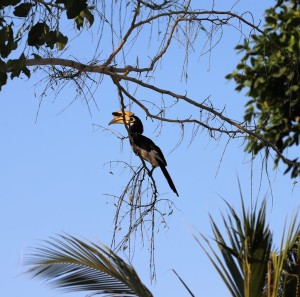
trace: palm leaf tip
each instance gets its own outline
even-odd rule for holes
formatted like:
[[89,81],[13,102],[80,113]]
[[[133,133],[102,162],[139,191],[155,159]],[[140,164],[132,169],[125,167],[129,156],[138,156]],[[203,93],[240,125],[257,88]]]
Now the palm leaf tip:
[[75,291],[89,291],[93,294],[112,294],[115,296],[140,296],[147,297],[153,296],[139,278],[133,267],[124,262],[124,261],[106,246],[92,243],[87,243],[71,236],[62,235],[57,238],[52,238],[44,243],[44,245],[33,249],[33,252],[29,254],[25,257],[25,265],[30,266],[26,273],[34,277],[38,277],[43,279],[54,287],[68,292]]
[[210,216],[211,225],[213,234],[213,238],[217,246],[217,250],[212,246],[206,238],[202,235],[208,245],[207,249],[201,245],[232,295],[236,297],[245,296],[260,296],[265,287],[265,279],[268,267],[269,258],[272,242],[272,235],[266,220],[266,200],[262,201],[261,205],[256,204],[250,210],[246,210],[243,199],[241,194],[241,204],[242,212],[240,216],[233,207],[229,203],[225,201],[228,207],[227,217],[222,214],[222,223],[223,221],[226,236],[224,236],[216,221]]

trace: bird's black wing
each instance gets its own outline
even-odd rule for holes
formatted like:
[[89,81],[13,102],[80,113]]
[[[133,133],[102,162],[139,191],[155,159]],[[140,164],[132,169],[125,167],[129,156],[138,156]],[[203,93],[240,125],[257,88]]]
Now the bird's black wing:
[[[134,133],[131,135],[135,146],[141,151],[137,153],[143,158],[144,158],[143,154],[143,151],[148,153],[149,154],[149,158],[155,158],[157,161],[157,163],[161,163],[165,166],[167,166],[167,163],[163,154],[161,150],[152,140],[142,134]],[[148,161],[155,167],[159,166],[159,164],[153,164],[153,161],[149,160],[150,159],[145,158]]]
[[174,192],[178,196],[179,196],[171,177],[166,169],[167,163],[161,150],[152,140],[140,134],[132,134],[132,141],[133,141],[132,145],[134,152],[144,159],[151,163],[153,167],[155,167],[159,166],[161,169],[164,175],[167,180],[170,187]]

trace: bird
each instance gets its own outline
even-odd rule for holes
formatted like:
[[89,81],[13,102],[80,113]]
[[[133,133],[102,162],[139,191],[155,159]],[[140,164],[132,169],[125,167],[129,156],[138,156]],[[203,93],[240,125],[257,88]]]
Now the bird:
[[130,135],[130,143],[134,153],[139,156],[144,160],[148,161],[152,166],[151,174],[156,167],[160,167],[170,187],[177,196],[179,196],[175,186],[171,177],[166,168],[167,164],[166,160],[160,148],[149,138],[143,135],[144,130],[142,122],[133,112],[129,111],[117,111],[111,113],[114,117],[109,123],[109,125],[114,124],[124,124],[128,125],[128,131]]

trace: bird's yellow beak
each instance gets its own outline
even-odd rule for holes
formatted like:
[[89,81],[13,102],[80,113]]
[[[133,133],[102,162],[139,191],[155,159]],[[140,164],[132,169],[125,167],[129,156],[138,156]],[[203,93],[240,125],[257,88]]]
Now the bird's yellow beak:
[[130,117],[135,113],[133,113],[129,111],[117,111],[112,113],[112,114],[114,117],[109,123],[109,125],[114,124],[124,124],[124,119],[126,124],[129,124],[130,120]]

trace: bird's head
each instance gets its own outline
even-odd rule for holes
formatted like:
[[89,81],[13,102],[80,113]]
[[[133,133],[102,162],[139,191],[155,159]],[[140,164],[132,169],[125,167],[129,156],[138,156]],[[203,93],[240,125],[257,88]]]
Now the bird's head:
[[112,112],[112,114],[114,117],[109,123],[109,125],[114,124],[123,124],[125,123],[129,125],[134,122],[134,118],[133,117],[134,115],[135,114],[129,111],[115,111],[117,112]]
[[134,133],[138,133],[142,134],[143,132],[143,127],[142,123],[138,117],[133,114],[135,113],[128,111],[115,111],[117,112],[112,112],[112,114],[114,117],[109,123],[109,125],[114,124],[125,124],[129,125],[130,132]]

